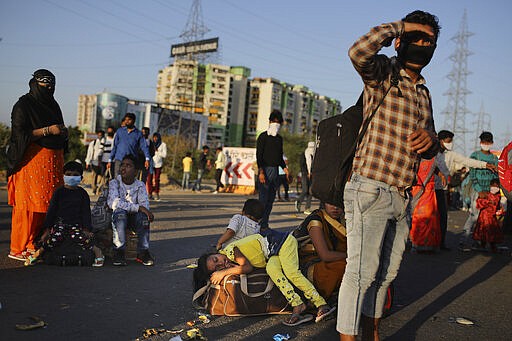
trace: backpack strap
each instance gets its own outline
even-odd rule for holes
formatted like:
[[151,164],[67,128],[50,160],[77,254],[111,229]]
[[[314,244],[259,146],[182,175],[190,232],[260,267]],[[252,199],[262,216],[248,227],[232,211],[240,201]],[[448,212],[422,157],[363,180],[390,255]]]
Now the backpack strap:
[[[357,138],[356,139],[350,149],[350,153],[347,154],[343,160],[340,165],[340,169],[343,169],[347,163],[353,156],[357,147],[362,140],[369,126],[370,122],[375,115],[379,108],[390,91],[392,87],[397,87],[399,91],[399,96],[402,94],[398,86],[399,80],[399,69],[394,59],[393,59],[391,63],[392,71],[390,85],[381,99],[368,118],[364,121]],[[359,106],[363,106],[364,89],[355,105]]]

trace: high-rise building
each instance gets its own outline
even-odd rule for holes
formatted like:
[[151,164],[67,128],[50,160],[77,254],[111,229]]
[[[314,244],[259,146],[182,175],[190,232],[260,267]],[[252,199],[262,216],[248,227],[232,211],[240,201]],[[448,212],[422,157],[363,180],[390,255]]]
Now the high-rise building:
[[232,67],[215,64],[209,64],[203,65],[193,60],[176,60],[173,64],[159,71],[157,83],[157,90],[156,101],[164,107],[169,108],[188,111],[193,111],[207,116],[209,123],[207,135],[207,141],[210,146],[227,145],[235,145],[239,146],[243,144],[243,120],[245,112],[245,99],[250,69],[243,67]]
[[268,118],[272,110],[276,109],[282,111],[284,122],[283,129],[291,133],[315,136],[319,121],[329,116],[341,113],[341,107],[339,101],[328,97],[319,95],[302,85],[293,85],[279,81],[273,78],[255,78],[250,81],[250,92],[248,102],[248,107],[246,131],[245,146],[255,146],[257,136],[268,128]]

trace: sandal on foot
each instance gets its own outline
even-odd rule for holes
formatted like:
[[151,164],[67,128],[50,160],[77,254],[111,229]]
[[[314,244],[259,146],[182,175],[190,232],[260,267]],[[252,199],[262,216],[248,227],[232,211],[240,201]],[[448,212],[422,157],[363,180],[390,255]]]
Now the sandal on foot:
[[289,319],[286,320],[282,322],[284,325],[289,326],[296,326],[313,320],[314,319],[313,315],[309,314],[300,314],[292,313],[292,314]]
[[25,260],[24,265],[26,266],[30,266],[35,265],[38,260],[38,258],[31,255]]
[[323,320],[324,320],[336,310],[336,306],[330,307],[327,304],[325,307],[320,310],[319,311],[315,319],[315,323],[317,323]]
[[104,263],[105,258],[103,257],[97,257],[96,259],[95,257],[94,263],[91,265],[94,267],[101,267],[105,264]]

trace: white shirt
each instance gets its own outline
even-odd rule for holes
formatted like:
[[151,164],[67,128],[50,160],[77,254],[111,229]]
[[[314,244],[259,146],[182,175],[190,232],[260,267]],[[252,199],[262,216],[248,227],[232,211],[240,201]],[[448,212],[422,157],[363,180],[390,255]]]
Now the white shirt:
[[[442,173],[446,176],[452,176],[457,171],[464,167],[471,168],[486,168],[487,162],[474,159],[467,157],[453,151],[444,150],[446,151],[441,152],[436,155],[436,164]],[[440,177],[436,175],[435,178],[435,189],[443,189],[442,183]],[[448,187],[446,185],[445,189]]]
[[99,161],[102,160],[103,153],[104,149],[103,145],[105,140],[104,138],[100,139],[98,138],[90,142],[88,148],[86,157],[85,161],[87,165],[91,164],[95,166],[99,166]]
[[160,146],[157,148],[155,148],[155,153],[152,159],[153,159],[154,168],[161,168],[163,165],[163,159],[166,158],[167,154],[167,148],[165,143],[163,142],[161,142]]
[[223,244],[223,247],[235,241],[260,232],[260,225],[256,222],[249,218],[243,215],[239,214],[235,214],[231,219],[227,227],[235,232],[234,236]]

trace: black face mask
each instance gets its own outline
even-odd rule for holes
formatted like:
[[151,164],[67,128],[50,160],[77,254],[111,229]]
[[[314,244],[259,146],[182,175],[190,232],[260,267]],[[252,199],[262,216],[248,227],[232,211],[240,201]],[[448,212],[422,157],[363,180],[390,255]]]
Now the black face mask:
[[432,58],[436,47],[436,45],[425,46],[421,46],[406,42],[402,42],[402,43],[398,51],[398,59],[404,64],[407,62],[416,64],[421,65],[421,69],[428,64]]
[[113,131],[112,133],[107,133],[108,138],[109,137],[113,137],[114,135]]

